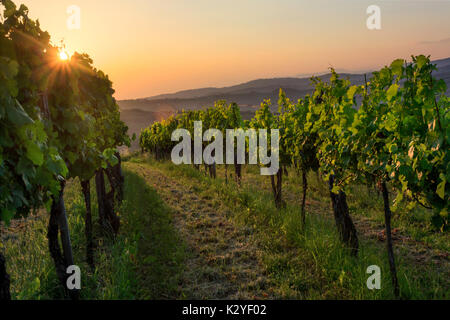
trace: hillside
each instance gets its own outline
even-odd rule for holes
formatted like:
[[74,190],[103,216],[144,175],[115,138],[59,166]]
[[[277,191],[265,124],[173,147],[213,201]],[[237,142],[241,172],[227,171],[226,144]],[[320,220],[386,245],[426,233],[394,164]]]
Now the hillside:
[[[241,107],[248,110],[259,106],[260,102],[265,99],[270,99],[274,102],[277,102],[279,90],[281,87],[291,99],[297,99],[302,97],[311,91],[310,78],[275,78],[273,79],[260,79],[234,86],[221,88],[211,88],[181,91],[177,93],[161,95],[143,99],[129,100],[123,100],[118,102],[122,110],[137,109],[157,111],[162,111],[188,109],[195,109],[201,106],[208,106],[221,99],[238,103]],[[354,74],[342,74],[342,77],[349,78],[354,84],[360,84],[364,82],[364,75]],[[330,74],[326,74],[319,77],[324,80],[329,79]]]

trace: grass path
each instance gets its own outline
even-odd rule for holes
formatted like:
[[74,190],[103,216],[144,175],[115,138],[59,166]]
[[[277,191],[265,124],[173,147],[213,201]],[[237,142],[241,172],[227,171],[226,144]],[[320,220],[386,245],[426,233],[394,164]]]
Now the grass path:
[[127,168],[143,177],[151,187],[155,189],[164,201],[172,210],[173,222],[186,245],[188,253],[186,258],[184,271],[180,280],[180,286],[181,298],[198,299],[245,299],[268,298],[267,287],[269,283],[262,267],[259,263],[258,250],[251,240],[251,233],[248,228],[238,227],[227,218],[226,208],[222,206],[217,206],[212,198],[204,197],[199,197],[191,187],[165,175],[160,171],[142,164],[128,163]]

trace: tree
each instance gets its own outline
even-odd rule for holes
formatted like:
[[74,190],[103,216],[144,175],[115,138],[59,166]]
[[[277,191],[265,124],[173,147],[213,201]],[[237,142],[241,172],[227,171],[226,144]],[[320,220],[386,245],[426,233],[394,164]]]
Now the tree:
[[[1,192],[0,201],[1,219],[7,223],[13,218],[27,215],[31,208],[38,208],[45,205],[50,212],[48,231],[49,248],[61,283],[66,289],[67,266],[74,265],[63,195],[66,179],[79,177],[83,181],[86,203],[90,203],[90,199],[86,196],[88,187],[85,183],[99,167],[115,166],[117,159],[115,146],[129,143],[126,126],[121,122],[118,107],[113,97],[112,85],[106,75],[90,66],[92,62],[87,55],[75,55],[71,60],[64,62],[58,58],[59,48],[51,46],[49,34],[41,30],[39,24],[28,17],[28,8],[23,5],[18,9],[11,0],[1,0],[4,9],[3,20],[0,24],[0,122],[1,126],[0,137],[0,186]],[[91,262],[92,226],[89,222],[90,209],[87,204],[86,231],[88,238],[88,261]],[[79,296],[77,290],[70,290],[69,294],[75,299]],[[96,135],[101,129],[101,139]]]

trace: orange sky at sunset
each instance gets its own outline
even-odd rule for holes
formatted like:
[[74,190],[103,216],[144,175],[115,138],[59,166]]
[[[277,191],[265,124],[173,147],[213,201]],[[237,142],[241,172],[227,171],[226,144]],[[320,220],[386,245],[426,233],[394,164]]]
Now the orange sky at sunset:
[[[354,71],[378,68],[397,58],[406,58],[413,54],[428,54],[434,59],[450,57],[450,1],[422,1],[308,0],[108,0],[17,0],[16,4],[25,3],[30,9],[30,17],[40,19],[42,28],[51,33],[54,44],[63,39],[69,52],[78,51],[90,54],[96,66],[109,74],[114,83],[117,99],[138,98],[193,88],[231,85],[259,78],[294,76],[326,70],[329,66]],[[366,27],[366,8],[373,3],[381,7],[382,30],[371,30]],[[67,28],[67,9],[71,4],[81,8],[81,30],[71,30]]]

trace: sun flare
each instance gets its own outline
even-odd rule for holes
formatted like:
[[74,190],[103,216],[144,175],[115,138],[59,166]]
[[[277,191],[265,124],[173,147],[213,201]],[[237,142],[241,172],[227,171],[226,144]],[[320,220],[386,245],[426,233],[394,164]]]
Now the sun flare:
[[70,58],[69,57],[68,53],[64,51],[60,51],[59,53],[59,57],[61,59],[59,60],[66,61]]

